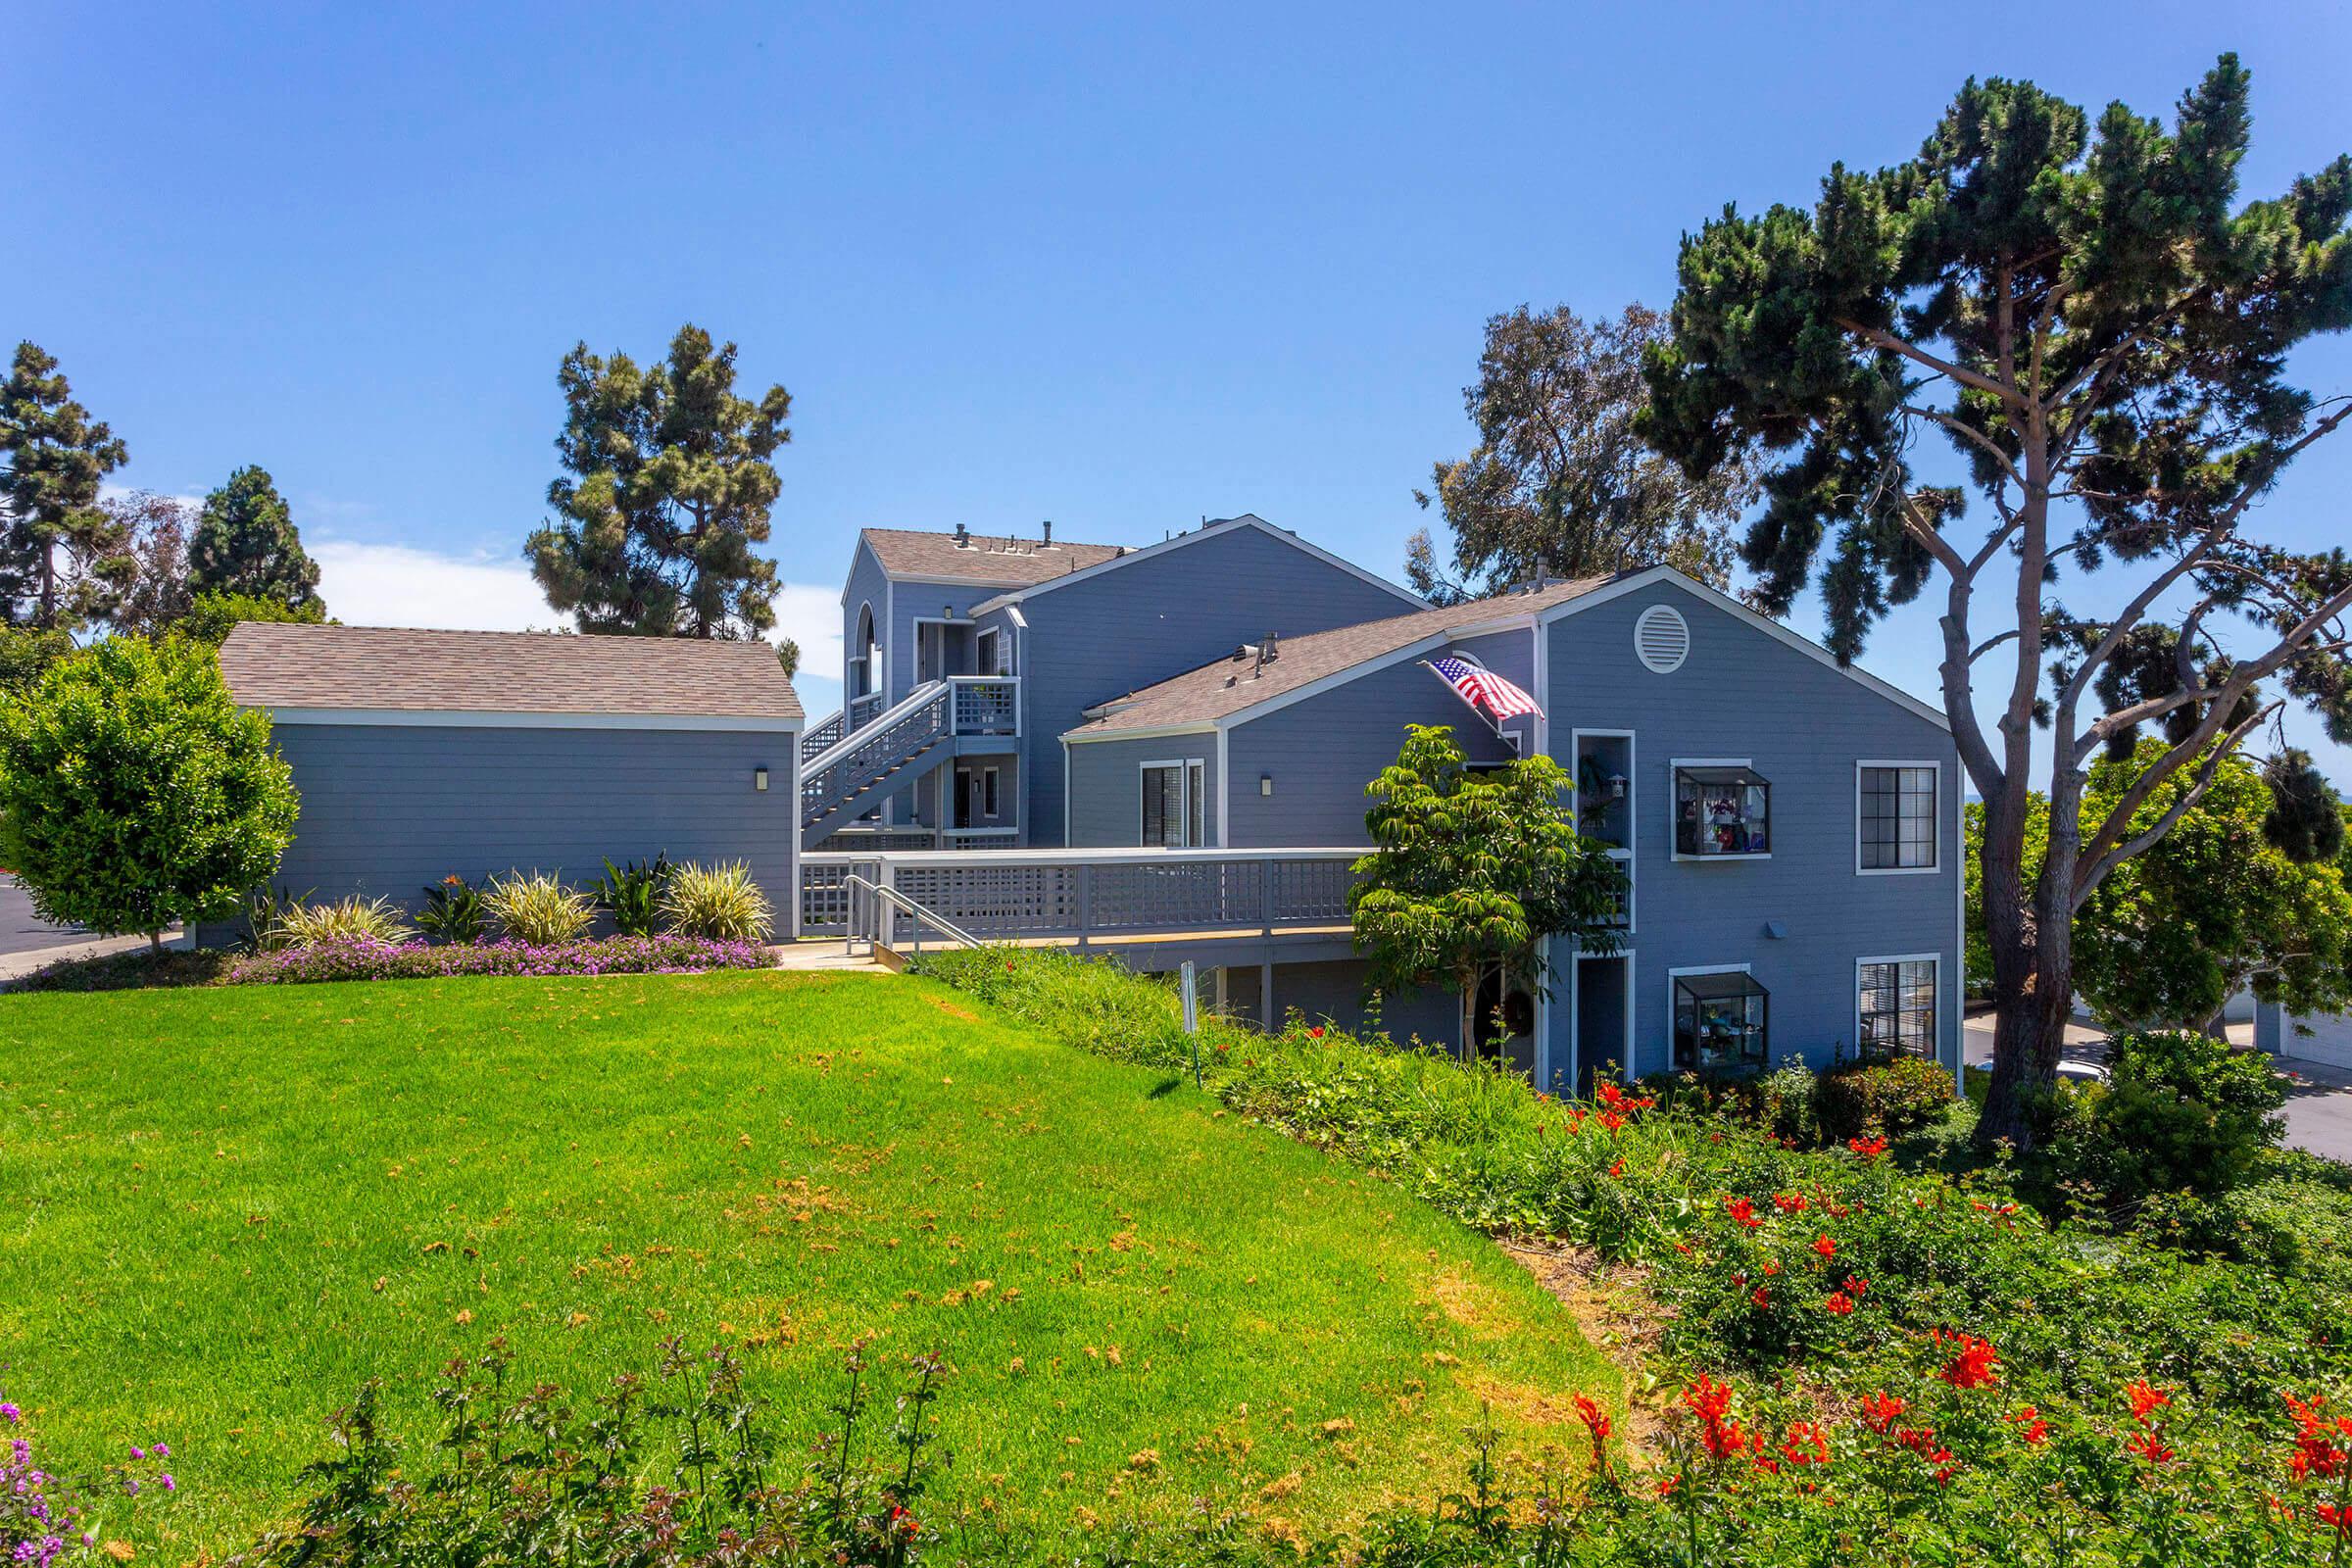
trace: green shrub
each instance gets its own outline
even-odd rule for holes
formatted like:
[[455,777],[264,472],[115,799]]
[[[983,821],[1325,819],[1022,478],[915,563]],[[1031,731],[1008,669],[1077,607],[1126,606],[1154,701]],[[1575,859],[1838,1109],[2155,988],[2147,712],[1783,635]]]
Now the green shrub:
[[1837,1066],[1820,1075],[1815,1098],[1823,1140],[1833,1142],[1872,1133],[1897,1138],[1932,1123],[1945,1112],[1954,1095],[1950,1070],[1925,1057],[1900,1056],[1886,1061]]
[[1654,1074],[1642,1080],[1642,1089],[1677,1109],[1727,1116],[1765,1131],[1776,1139],[1797,1147],[1816,1147],[1822,1140],[1816,1102],[1819,1090],[1819,1077],[1801,1063],[1792,1063],[1769,1072],[1739,1075],[1705,1076],[1688,1072]]
[[444,944],[466,945],[480,941],[485,926],[482,893],[454,872],[444,877],[439,884],[422,889],[423,901],[414,917],[416,927],[430,939]]
[[2186,1192],[2214,1197],[2242,1185],[2282,1136],[2285,1082],[2261,1054],[2234,1050],[2228,1042],[2195,1032],[2159,1030],[2119,1034],[2110,1041],[2108,1083],[2080,1090],[2060,1117],[2049,1163],[2059,1178],[2096,1188],[2115,1205],[2132,1205],[2155,1195]]
[[570,942],[583,934],[594,920],[595,905],[590,895],[568,887],[553,874],[513,872],[491,880],[481,898],[483,907],[509,938],[531,945],[547,945]]
[[619,935],[649,937],[657,934],[662,891],[673,871],[664,855],[660,855],[648,865],[633,860],[624,867],[616,867],[609,858],[605,861],[605,874],[592,889],[599,904],[613,915],[615,930]]
[[676,934],[725,941],[765,942],[772,925],[772,908],[752,877],[746,863],[738,861],[706,867],[690,862],[671,870],[660,897],[660,912],[668,929]]
[[385,898],[369,900],[354,895],[334,902],[317,905],[296,903],[279,910],[277,939],[268,945],[271,947],[311,943],[339,938],[362,937],[394,944],[416,934],[402,921],[400,908]]
[[41,918],[111,934],[144,932],[159,948],[161,931],[172,924],[229,919],[239,913],[246,891],[268,881],[292,834],[298,804],[289,768],[271,748],[268,716],[235,708],[211,650],[174,640],[158,646],[133,638],[111,638],[49,667],[31,691],[0,706],[0,862],[12,865]]

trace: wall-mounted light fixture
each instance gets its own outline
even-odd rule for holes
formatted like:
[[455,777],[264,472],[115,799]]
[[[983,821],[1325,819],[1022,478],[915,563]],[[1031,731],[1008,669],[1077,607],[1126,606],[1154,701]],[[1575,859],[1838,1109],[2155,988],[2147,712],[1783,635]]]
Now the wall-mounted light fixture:
[[757,792],[766,792],[769,787],[769,769],[763,766],[754,768],[754,787]]
[[1262,774],[1259,783],[1261,797],[1270,797],[1274,792],[1274,783],[1272,774]]

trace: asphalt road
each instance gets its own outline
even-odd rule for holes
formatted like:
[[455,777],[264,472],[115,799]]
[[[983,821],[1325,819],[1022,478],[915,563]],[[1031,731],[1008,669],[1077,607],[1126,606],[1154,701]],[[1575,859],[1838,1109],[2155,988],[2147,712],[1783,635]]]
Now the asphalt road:
[[92,940],[85,931],[48,926],[34,916],[29,896],[10,878],[0,878],[0,955],[30,953],[49,948],[78,945]]
[[[2336,1160],[2352,1162],[2352,1073],[2337,1067],[2281,1057],[2277,1064],[2296,1081],[2284,1109],[2286,1145]],[[1966,1059],[1971,1066],[1989,1066],[1993,1040],[1992,1021],[1988,1014],[1969,1017],[1965,1029]],[[2097,1029],[2077,1025],[2068,1030],[2069,1054],[2094,1061],[2100,1059],[2103,1035]],[[2251,1046],[2252,1024],[2229,1025],[2233,1044]]]

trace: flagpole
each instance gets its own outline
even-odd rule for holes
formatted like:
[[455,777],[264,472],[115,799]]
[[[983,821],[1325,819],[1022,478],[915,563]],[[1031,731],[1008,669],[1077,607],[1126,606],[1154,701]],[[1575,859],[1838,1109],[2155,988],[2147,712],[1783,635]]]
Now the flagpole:
[[[1500,723],[1467,698],[1427,659],[1415,662],[1439,680],[1478,717],[1502,741],[1509,747],[1515,757],[1523,755],[1519,738],[1501,727]],[[1462,655],[1453,655],[1469,662],[1478,662]],[[1483,663],[1478,663],[1478,667],[1484,669]]]

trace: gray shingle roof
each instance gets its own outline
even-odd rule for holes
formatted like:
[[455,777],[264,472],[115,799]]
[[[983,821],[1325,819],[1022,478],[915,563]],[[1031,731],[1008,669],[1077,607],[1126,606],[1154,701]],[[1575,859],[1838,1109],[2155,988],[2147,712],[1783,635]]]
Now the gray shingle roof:
[[1549,608],[1607,584],[1613,578],[1593,577],[1560,582],[1452,607],[1428,610],[1320,632],[1276,638],[1277,658],[1261,665],[1250,658],[1228,658],[1186,672],[1107,704],[1104,714],[1065,733],[1074,738],[1215,720],[1450,630]]
[[276,709],[342,709],[748,718],[793,721],[805,712],[771,644],[673,638],[432,630],[244,622],[235,627],[220,649],[220,665],[233,696],[240,705]]
[[959,546],[954,533],[866,527],[860,534],[892,576],[973,582],[996,586],[1026,587],[1113,559],[1125,553],[1123,546],[1013,538],[1003,535],[968,534],[968,544]]

